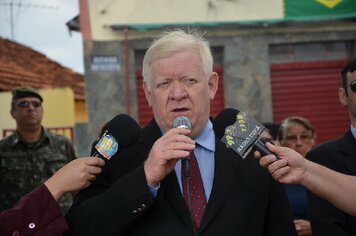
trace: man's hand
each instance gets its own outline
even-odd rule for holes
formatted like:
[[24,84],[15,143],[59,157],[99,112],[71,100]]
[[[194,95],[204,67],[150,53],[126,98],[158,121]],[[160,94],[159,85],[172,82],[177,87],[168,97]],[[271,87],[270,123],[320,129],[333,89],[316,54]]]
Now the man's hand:
[[177,161],[182,158],[188,157],[190,153],[194,150],[195,146],[195,141],[188,137],[190,130],[178,128],[171,129],[155,142],[149,154],[148,158],[145,163],[144,168],[148,185],[153,186],[163,180],[174,168]]

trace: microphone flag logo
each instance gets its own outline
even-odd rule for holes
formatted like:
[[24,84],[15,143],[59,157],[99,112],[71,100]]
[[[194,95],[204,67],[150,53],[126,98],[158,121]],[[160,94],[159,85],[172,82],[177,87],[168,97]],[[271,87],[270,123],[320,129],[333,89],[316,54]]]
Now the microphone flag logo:
[[241,156],[244,158],[247,156],[252,149],[253,145],[258,141],[265,128],[265,127],[258,122],[247,114],[247,112],[241,111],[236,115],[236,122],[233,124],[226,127],[225,130],[224,135],[221,140],[225,143],[227,148],[231,148]]
[[103,136],[95,146],[96,149],[98,153],[99,153],[104,157],[109,160],[110,160],[113,155],[118,151],[118,144],[114,137],[109,134],[107,134]]

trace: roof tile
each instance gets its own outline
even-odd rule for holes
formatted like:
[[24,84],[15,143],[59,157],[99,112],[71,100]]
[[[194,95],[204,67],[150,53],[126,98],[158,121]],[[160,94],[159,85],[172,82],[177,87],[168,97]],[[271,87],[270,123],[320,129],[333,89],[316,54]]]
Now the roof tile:
[[74,93],[75,99],[83,101],[85,100],[84,90],[85,86],[83,75],[63,66],[56,62],[51,60],[44,55],[30,48],[15,42],[0,37],[0,91],[10,91],[13,87],[20,86],[31,86],[38,89],[66,87],[71,87]]

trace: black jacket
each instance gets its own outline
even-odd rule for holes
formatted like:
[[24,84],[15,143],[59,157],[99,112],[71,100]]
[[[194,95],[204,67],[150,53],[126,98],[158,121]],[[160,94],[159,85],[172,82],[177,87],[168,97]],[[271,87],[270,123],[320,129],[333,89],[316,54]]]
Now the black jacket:
[[[69,223],[69,235],[144,235],[187,236],[194,235],[189,211],[180,190],[174,170],[162,181],[156,199],[153,199],[146,182],[143,165],[153,144],[161,135],[160,130],[154,120],[143,129],[139,141],[131,147],[123,150],[120,154],[108,161],[103,171],[91,186],[78,194],[72,207],[67,215]],[[254,235],[279,236],[296,235],[286,195],[281,185],[273,180],[265,169],[259,166],[258,161],[251,156],[244,160],[224,145],[220,140],[216,140],[215,165],[215,173],[211,195],[198,234],[204,236]]]
[[[310,192],[308,192],[308,203],[310,210],[310,219],[314,236],[322,236],[329,235],[342,236],[347,235],[352,236],[356,236],[356,217],[353,217],[338,209],[327,201],[321,198],[316,196]],[[356,175],[356,141],[352,135],[350,129],[343,137],[323,144],[315,148],[307,154],[307,158],[312,161],[339,172],[350,175]],[[356,205],[356,198],[355,203]]]

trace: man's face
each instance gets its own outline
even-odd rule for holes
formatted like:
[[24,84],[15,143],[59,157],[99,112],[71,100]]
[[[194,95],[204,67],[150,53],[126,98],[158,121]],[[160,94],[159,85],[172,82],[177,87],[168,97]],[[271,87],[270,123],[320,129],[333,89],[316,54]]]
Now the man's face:
[[43,114],[43,110],[41,101],[37,98],[33,97],[28,97],[24,98],[16,99],[14,107],[10,112],[13,118],[15,119],[18,126],[29,126],[40,125],[42,120]]
[[344,88],[340,88],[339,91],[339,99],[340,101],[343,105],[348,107],[350,117],[352,125],[355,127],[356,127],[356,92],[354,92],[352,91],[350,86],[349,86],[351,82],[356,80],[356,71],[352,72],[347,73],[347,83],[348,87],[346,88],[347,90],[348,95],[346,96],[345,90]]
[[208,78],[203,72],[200,58],[198,54],[186,51],[182,51],[167,58],[158,59],[151,64],[151,80],[144,83],[144,89],[147,101],[152,108],[155,119],[159,126],[166,131],[172,128],[172,124],[174,119],[179,116],[185,116],[192,120],[192,130],[191,137],[195,137],[201,132],[209,117],[210,113],[210,102],[214,97],[218,87],[218,75],[213,71]]

